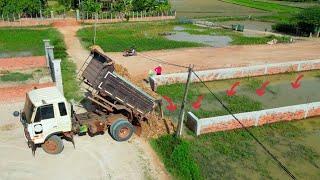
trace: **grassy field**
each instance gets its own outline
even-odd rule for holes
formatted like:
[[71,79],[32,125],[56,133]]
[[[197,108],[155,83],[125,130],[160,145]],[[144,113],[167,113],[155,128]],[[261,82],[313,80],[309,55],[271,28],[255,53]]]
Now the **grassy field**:
[[[304,103],[320,101],[320,94],[317,92],[320,87],[320,71],[310,71],[301,73],[304,75],[301,83],[301,87],[298,89],[292,89],[290,82],[294,81],[298,75],[298,73],[292,73],[268,76],[252,77],[237,79],[206,82],[206,85],[217,94],[230,109],[234,113],[238,113],[287,106]],[[192,112],[200,118],[210,117],[228,114],[217,101],[201,83],[191,83],[187,101],[186,110]],[[158,87],[157,92],[161,95],[170,97],[179,108],[183,96],[184,88],[184,84],[171,84],[173,85],[162,86]],[[258,96],[256,93],[256,89],[260,88],[263,82],[269,80],[270,84],[267,88],[264,96]],[[236,88],[237,94],[231,97],[227,96],[226,91],[236,82],[240,82],[240,86]],[[192,108],[192,103],[197,101],[199,96],[204,96],[200,109],[196,110]],[[171,117],[173,120],[177,120],[179,112],[177,111],[172,112],[165,110],[165,114]]]
[[[97,28],[97,37],[96,44],[100,45],[105,51],[117,52],[121,52],[129,48],[134,45],[138,51],[156,50],[165,49],[169,49],[187,47],[194,47],[205,46],[197,43],[171,41],[162,36],[158,35],[161,33],[172,31],[176,23],[172,22],[153,22],[151,23],[121,23],[104,25]],[[80,38],[86,47],[91,46],[93,41],[93,28],[84,28],[77,33]]]
[[[239,129],[225,132],[220,132],[203,135],[196,137],[189,135],[182,139],[177,139],[172,136],[164,136],[151,141],[151,145],[162,159],[168,171],[177,179],[290,179],[252,138],[248,133],[243,130]],[[317,179],[320,175],[320,147],[318,141],[320,130],[320,118],[292,122],[283,122],[257,127],[250,128],[251,132],[263,142],[280,161],[284,163],[291,172],[299,179]]]
[[[190,24],[184,24],[173,21],[168,22],[138,23],[123,23],[103,25],[97,28],[97,34],[96,43],[108,52],[121,52],[133,46],[139,51],[157,50],[178,48],[195,47],[207,46],[207,45],[191,42],[169,40],[164,36],[158,34],[169,32],[174,32],[174,28],[178,26],[185,28],[183,31],[193,35],[209,35],[228,36],[232,38],[233,40],[231,44],[237,45],[250,44],[264,44],[273,39],[278,39],[278,42],[285,42],[289,41],[289,37],[277,37],[273,36],[259,37],[245,37],[240,33],[224,29],[213,29],[203,28]],[[92,27],[80,29],[77,34],[84,46],[88,48],[92,45],[94,31]]]
[[219,0],[195,0],[181,1],[177,1],[171,0],[171,2],[173,6],[173,8],[177,10],[177,16],[180,17],[196,18],[205,17],[210,17],[237,16],[242,16],[255,15],[259,16],[263,15],[267,15],[270,13],[265,11],[248,7],[238,5],[221,1]]
[[55,39],[57,34],[57,33],[54,29],[48,28],[44,29],[26,28],[22,29],[16,28],[0,28],[0,58],[3,57],[27,56],[33,56],[44,55],[44,46],[43,39]]
[[270,12],[283,13],[296,13],[296,12],[301,10],[301,8],[289,6],[287,5],[283,5],[276,3],[271,2],[267,2],[252,0],[222,0],[225,2],[231,3],[239,5],[262,10]]
[[[22,55],[27,56],[44,55],[44,46],[43,39],[50,39],[51,43],[54,47],[54,54],[56,59],[62,59],[61,66],[63,81],[65,96],[68,99],[74,99],[79,100],[81,97],[79,93],[79,89],[78,84],[75,78],[76,72],[76,66],[72,61],[68,59],[65,46],[62,35],[56,30],[52,28],[42,28],[38,29],[34,28],[0,28],[0,57],[5,57],[20,56]],[[19,74],[13,73],[3,77],[1,78],[9,81],[16,80],[18,81],[27,79],[27,75],[19,76]]]
[[7,82],[16,82],[27,81],[29,79],[33,78],[32,74],[28,73],[12,72],[5,74],[1,76],[0,77],[0,81]]

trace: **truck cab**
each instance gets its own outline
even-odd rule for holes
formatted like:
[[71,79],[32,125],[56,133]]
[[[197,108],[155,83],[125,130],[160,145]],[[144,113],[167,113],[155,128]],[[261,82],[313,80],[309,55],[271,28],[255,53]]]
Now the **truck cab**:
[[59,90],[55,87],[46,87],[48,88],[35,89],[27,93],[24,107],[23,111],[21,115],[21,120],[24,125],[25,129],[25,134],[28,141],[34,144],[44,144],[48,139],[54,135],[59,136],[66,132],[71,132],[72,128],[71,107],[68,103],[65,98]]

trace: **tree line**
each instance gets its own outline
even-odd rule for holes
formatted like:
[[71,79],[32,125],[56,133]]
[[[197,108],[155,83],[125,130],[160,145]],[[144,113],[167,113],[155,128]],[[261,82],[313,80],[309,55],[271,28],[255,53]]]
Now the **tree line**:
[[[79,9],[86,12],[99,12],[104,11],[117,12],[140,11],[156,11],[161,12],[170,10],[171,8],[170,4],[168,0],[112,0],[108,1],[90,0],[58,0],[54,1],[42,0],[0,0],[0,14],[5,15],[10,15],[15,14],[29,16],[33,16],[43,14],[48,14],[52,11],[59,13],[65,12],[74,9]],[[53,1],[55,5],[51,5]]]

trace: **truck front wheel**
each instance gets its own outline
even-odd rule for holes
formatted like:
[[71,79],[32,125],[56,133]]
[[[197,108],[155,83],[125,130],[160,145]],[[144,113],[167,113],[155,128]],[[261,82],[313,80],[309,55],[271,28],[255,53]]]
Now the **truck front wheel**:
[[43,150],[47,153],[52,154],[58,154],[62,152],[64,147],[62,140],[59,136],[55,135],[53,135],[47,139],[42,145]]
[[112,137],[117,141],[122,142],[120,141],[125,141],[131,138],[132,135],[134,131],[134,128],[132,124],[126,120],[118,120],[120,121],[116,121],[113,126],[109,127],[111,128],[110,131]]

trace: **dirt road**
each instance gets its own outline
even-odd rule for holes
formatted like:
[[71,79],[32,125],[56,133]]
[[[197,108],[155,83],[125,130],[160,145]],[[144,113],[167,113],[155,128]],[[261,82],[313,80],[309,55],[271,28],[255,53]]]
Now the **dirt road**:
[[44,179],[75,179],[79,180],[95,179],[99,180],[118,179],[165,179],[163,172],[150,163],[152,160],[152,156],[146,152],[146,142],[141,142],[141,138],[133,137],[130,141],[122,143],[116,142],[107,135],[103,135],[92,138],[88,136],[80,137],[75,137],[76,149],[74,149],[71,143],[64,141],[64,152],[58,155],[51,155],[47,154],[40,148],[37,149],[35,158],[33,157],[30,150],[25,142],[22,125],[15,123],[11,123],[4,125],[0,125],[0,154],[1,158],[0,167],[0,175],[1,179],[23,179],[27,180]]
[[[149,145],[144,139],[136,136],[127,142],[117,142],[111,139],[109,135],[95,137],[94,139],[87,137],[75,138],[77,145],[77,147],[75,151],[70,144],[70,143],[66,146],[65,151],[57,157],[45,155],[40,148],[39,152],[40,152],[39,158],[40,162],[34,162],[33,166],[40,167],[42,162],[48,162],[51,167],[46,167],[45,173],[39,171],[39,175],[57,174],[65,179],[135,179],[170,179],[162,164]],[[82,27],[77,25],[73,22],[71,22],[72,26],[68,26],[68,23],[56,23],[55,26],[63,35],[67,48],[67,52],[71,58],[77,65],[78,71],[90,53],[81,46],[80,42],[76,37],[76,32]],[[58,164],[62,162],[59,160],[63,160],[63,165],[57,169],[53,168]],[[26,172],[27,169],[22,168],[22,172]],[[22,150],[16,150],[22,153]]]
[[128,68],[131,75],[141,78],[147,77],[148,71],[161,64],[162,64],[165,73],[169,73],[182,71],[186,71],[185,69],[166,65],[162,63],[151,61],[150,57],[166,61],[172,63],[188,66],[190,64],[194,64],[197,70],[214,69],[218,68],[242,66],[258,64],[283,62],[288,61],[308,60],[320,58],[320,39],[309,41],[302,41],[290,44],[263,45],[251,46],[233,46],[222,48],[197,48],[179,49],[144,52],[137,56],[133,57],[123,57],[121,53],[108,53],[111,58],[122,65]]

